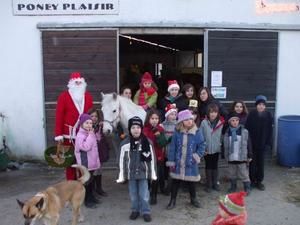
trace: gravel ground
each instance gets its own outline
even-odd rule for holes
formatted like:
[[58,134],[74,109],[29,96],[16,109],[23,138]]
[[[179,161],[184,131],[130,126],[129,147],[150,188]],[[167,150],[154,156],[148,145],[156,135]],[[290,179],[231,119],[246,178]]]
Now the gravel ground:
[[[274,163],[268,162],[265,169],[265,179],[266,191],[253,190],[250,196],[246,198],[246,205],[249,218],[247,224],[252,225],[296,225],[300,224],[300,169],[291,169],[278,166]],[[62,170],[49,168],[39,164],[24,164],[20,170],[4,172],[0,172],[0,192],[1,202],[0,209],[1,225],[20,225],[24,223],[20,209],[15,199],[25,200],[49,186],[64,179],[64,175]],[[155,225],[160,224],[171,225],[194,225],[198,224],[209,225],[214,218],[218,210],[218,205],[217,201],[220,194],[224,194],[229,184],[224,180],[225,169],[221,168],[221,193],[213,192],[209,194],[203,191],[203,184],[199,183],[197,190],[197,194],[204,207],[200,209],[195,209],[190,206],[188,193],[181,191],[178,195],[176,209],[169,211],[165,209],[169,200],[168,196],[158,195],[158,204],[152,207],[152,216],[153,220],[150,224]],[[124,225],[145,224],[141,217],[135,221],[130,221],[128,217],[130,213],[130,203],[128,193],[128,188],[126,184],[117,184],[113,181],[117,178],[117,170],[104,170],[104,189],[108,192],[109,196],[102,199],[101,204],[95,209],[87,209],[83,206],[83,211],[85,215],[85,221],[80,225]],[[64,225],[71,224],[71,212],[68,207],[62,211],[59,224]],[[37,225],[43,224],[41,222],[36,222]]]

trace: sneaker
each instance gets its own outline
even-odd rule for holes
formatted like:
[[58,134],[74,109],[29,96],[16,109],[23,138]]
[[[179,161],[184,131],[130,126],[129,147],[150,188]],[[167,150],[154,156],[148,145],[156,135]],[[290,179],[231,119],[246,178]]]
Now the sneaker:
[[257,182],[257,189],[261,191],[264,191],[265,189],[265,188],[264,184],[263,184],[259,182],[258,184]]
[[151,218],[150,214],[144,214],[143,217],[144,221],[147,222],[151,222],[152,219]]
[[139,216],[140,215],[139,212],[132,212],[129,218],[131,219],[129,220],[136,220]]

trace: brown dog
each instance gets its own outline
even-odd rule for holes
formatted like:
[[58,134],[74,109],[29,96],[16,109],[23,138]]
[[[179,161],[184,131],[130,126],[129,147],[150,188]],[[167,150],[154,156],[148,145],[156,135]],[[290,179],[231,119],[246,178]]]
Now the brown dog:
[[79,169],[82,175],[77,181],[64,181],[57,184],[49,187],[45,190],[38,193],[30,199],[24,203],[18,200],[17,201],[20,206],[22,210],[23,215],[25,219],[25,225],[33,225],[37,219],[42,219],[46,225],[57,225],[59,218],[61,209],[69,202],[71,203],[73,214],[72,225],[77,225],[78,220],[80,216],[80,208],[84,200],[85,196],[85,189],[83,185],[85,183],[89,180],[90,174],[87,169],[83,166],[79,165],[72,165],[72,167]]

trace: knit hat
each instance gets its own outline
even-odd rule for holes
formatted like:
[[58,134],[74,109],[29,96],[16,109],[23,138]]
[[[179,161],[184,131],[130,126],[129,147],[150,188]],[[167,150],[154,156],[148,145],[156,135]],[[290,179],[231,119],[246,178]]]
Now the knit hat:
[[186,109],[187,110],[183,110],[178,113],[178,119],[177,123],[179,123],[185,120],[192,119],[194,118],[190,110]]
[[235,118],[236,119],[240,119],[239,114],[234,111],[230,113],[229,113],[227,117],[228,122],[230,122],[230,120]]
[[91,116],[89,114],[83,113],[85,114],[81,114],[79,120],[79,125],[81,126],[84,122],[88,120],[92,120]]
[[84,81],[84,78],[82,77],[80,72],[73,72],[70,74],[70,78],[69,81]]
[[257,97],[256,95],[255,101],[255,105],[257,105],[261,103],[267,104],[266,103],[267,100],[266,96],[262,95],[258,95]]
[[168,104],[165,108],[165,118],[167,118],[167,116],[173,112],[174,112],[178,113],[177,112],[176,104]]
[[146,82],[153,82],[152,77],[152,76],[149,72],[145,72],[142,77],[141,80],[141,82],[142,84]]
[[239,215],[245,211],[245,207],[244,198],[246,195],[246,193],[244,192],[235,192],[237,193],[232,193],[227,195],[221,196],[220,196],[219,200],[219,204],[222,209],[228,214],[232,216],[237,215]]
[[143,126],[143,121],[137,116],[136,116],[132,117],[132,118],[128,120],[128,130],[130,135],[131,135],[130,132],[130,130],[133,125],[137,125],[141,127],[142,130]]
[[169,93],[171,89],[174,88],[178,88],[179,91],[180,88],[176,80],[169,80],[168,83],[168,89],[167,89]]
[[187,107],[196,108],[198,107],[198,101],[194,99],[190,99],[189,102],[189,106]]

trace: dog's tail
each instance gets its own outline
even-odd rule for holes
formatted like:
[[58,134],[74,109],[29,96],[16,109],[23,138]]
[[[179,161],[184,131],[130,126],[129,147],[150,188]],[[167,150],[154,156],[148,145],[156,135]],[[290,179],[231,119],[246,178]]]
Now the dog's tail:
[[78,178],[78,182],[79,181],[83,184],[84,184],[89,180],[91,175],[90,174],[86,167],[85,167],[81,165],[75,164],[71,166],[74,168],[80,169],[79,170],[81,174],[81,177]]

